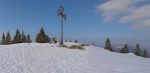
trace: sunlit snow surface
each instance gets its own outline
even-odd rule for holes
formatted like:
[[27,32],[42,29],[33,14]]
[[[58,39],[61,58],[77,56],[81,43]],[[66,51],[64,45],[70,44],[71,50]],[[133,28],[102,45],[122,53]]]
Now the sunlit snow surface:
[[[1,45],[0,46],[0,73],[150,73],[150,59],[148,58],[144,58],[135,56],[135,55],[130,53],[128,54],[124,54],[112,52],[110,52],[101,48],[93,46],[89,46],[85,47],[85,50],[71,49],[58,47],[58,44],[54,45],[55,44],[51,44],[45,43],[46,44],[32,43],[29,45],[30,44],[24,43],[26,44]],[[69,43],[64,43],[69,46],[76,43],[72,43],[68,42]]]

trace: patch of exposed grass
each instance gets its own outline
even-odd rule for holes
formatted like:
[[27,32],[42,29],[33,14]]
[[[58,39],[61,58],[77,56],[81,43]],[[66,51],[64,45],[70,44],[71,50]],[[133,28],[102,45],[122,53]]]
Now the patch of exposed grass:
[[68,48],[73,49],[77,49],[84,50],[86,48],[81,47],[83,46],[77,45],[73,45]]
[[60,47],[68,48],[68,46],[66,45],[60,45]]
[[85,47],[86,46],[90,46],[87,44],[82,44],[79,46]]

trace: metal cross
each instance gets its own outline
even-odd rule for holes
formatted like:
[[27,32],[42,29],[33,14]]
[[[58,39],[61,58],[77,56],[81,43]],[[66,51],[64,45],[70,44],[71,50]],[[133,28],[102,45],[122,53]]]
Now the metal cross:
[[60,45],[63,45],[63,20],[66,20],[66,15],[64,11],[64,7],[63,6],[60,6],[59,10],[58,8],[58,14],[56,15],[61,16],[61,38]]

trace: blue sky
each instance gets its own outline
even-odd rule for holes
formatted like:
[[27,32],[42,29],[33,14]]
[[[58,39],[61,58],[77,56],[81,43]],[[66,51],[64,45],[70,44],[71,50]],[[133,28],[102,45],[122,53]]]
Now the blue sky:
[[[84,42],[98,43],[102,45],[104,42],[106,37],[109,37],[112,41],[112,43],[117,44],[121,44],[128,43],[132,45],[134,45],[138,43],[145,47],[150,47],[149,45],[150,41],[149,37],[150,35],[149,30],[150,24],[148,24],[150,16],[150,8],[149,10],[150,1],[146,0],[0,0],[0,33],[10,31],[12,36],[13,36],[17,28],[21,30],[24,30],[25,32],[30,34],[33,39],[39,31],[39,30],[42,26],[44,28],[46,32],[50,37],[55,36],[58,38],[60,37],[60,17],[57,16],[57,10],[60,5],[64,5],[66,13],[67,13],[67,19],[64,24],[64,36],[66,40],[73,40],[77,39]],[[146,9],[146,11],[142,11],[142,10]],[[147,16],[143,15],[147,14]]]

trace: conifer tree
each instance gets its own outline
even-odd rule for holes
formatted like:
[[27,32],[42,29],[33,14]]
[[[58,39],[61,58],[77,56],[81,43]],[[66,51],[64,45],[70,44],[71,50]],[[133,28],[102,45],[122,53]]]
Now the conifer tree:
[[107,50],[113,51],[112,46],[111,48],[111,43],[108,37],[105,42],[105,44],[104,49],[108,49]]
[[3,43],[1,44],[5,44],[6,41],[4,32],[3,31],[2,40],[1,42]]
[[144,49],[143,56],[144,57],[148,57],[148,54],[146,49]]
[[121,48],[121,53],[129,53],[127,44],[126,43],[122,49]]
[[6,39],[6,44],[11,44],[11,38],[9,32],[7,32]]
[[26,43],[27,41],[26,34],[25,36],[24,31],[22,31],[22,36],[21,40],[22,38],[22,43]]
[[27,37],[26,41],[28,42],[26,43],[31,43],[32,42],[30,38],[30,35],[28,33]]
[[50,43],[51,40],[49,36],[47,34],[46,38],[46,42],[49,43]]
[[21,35],[19,30],[17,28],[16,33],[14,37],[13,42],[14,43],[21,43]]
[[135,55],[140,56],[141,56],[141,50],[139,44],[137,44],[136,47],[135,51]]
[[43,28],[41,28],[40,31],[39,35],[38,33],[36,37],[36,42],[41,43],[46,43],[47,41],[47,35],[45,33]]

